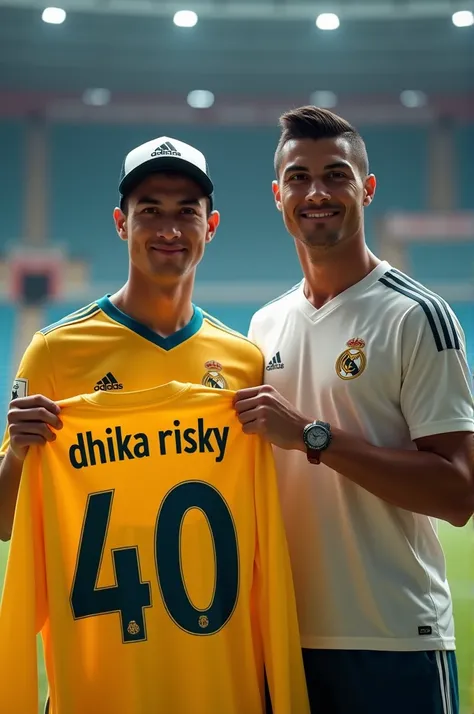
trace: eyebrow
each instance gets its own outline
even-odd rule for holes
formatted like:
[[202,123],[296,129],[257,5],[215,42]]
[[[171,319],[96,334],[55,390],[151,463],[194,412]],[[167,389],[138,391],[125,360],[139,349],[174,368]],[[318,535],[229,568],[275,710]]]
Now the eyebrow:
[[339,168],[344,168],[352,170],[351,166],[348,162],[344,161],[338,161],[333,163],[332,163],[325,166],[325,170],[327,170]]
[[[150,204],[159,206],[164,203],[159,199],[147,196],[143,196],[137,201],[137,205],[144,204]],[[190,205],[195,205],[200,206],[200,198],[188,198],[186,199],[182,199],[177,202],[179,206]]]
[[[324,170],[329,170],[339,168],[343,168],[352,170],[351,166],[348,162],[342,161],[339,161],[328,164],[324,167]],[[305,166],[301,165],[293,164],[285,169],[285,175],[290,172],[301,171],[309,172],[309,168]]]
[[309,171],[308,167],[306,167],[302,165],[292,164],[285,169],[284,173],[286,174],[290,172],[301,171]]

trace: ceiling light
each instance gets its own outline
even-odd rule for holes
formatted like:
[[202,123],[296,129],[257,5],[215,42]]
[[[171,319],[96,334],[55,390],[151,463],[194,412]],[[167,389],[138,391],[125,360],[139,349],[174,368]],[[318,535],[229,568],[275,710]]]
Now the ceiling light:
[[457,27],[466,27],[474,25],[474,16],[473,12],[467,10],[459,11],[452,14],[452,20],[453,24]]
[[45,23],[54,24],[61,24],[65,21],[66,17],[66,12],[64,9],[55,7],[48,7],[44,9],[42,15],[42,19]]
[[403,90],[400,95],[400,100],[403,105],[408,108],[418,108],[426,105],[427,101],[427,97],[425,93],[421,91],[417,90]]
[[188,104],[193,108],[199,109],[203,109],[210,108],[214,103],[214,94],[207,90],[193,90],[188,94],[187,99]]
[[198,21],[198,15],[194,11],[186,10],[182,10],[175,13],[173,20],[175,25],[182,27],[192,27],[196,25]]
[[337,15],[333,13],[321,13],[316,19],[316,25],[319,29],[324,30],[334,30],[338,28],[340,23],[339,19]]
[[311,94],[310,99],[310,103],[315,106],[328,109],[335,107],[337,104],[337,96],[334,92],[327,90],[317,90]]
[[83,102],[88,105],[93,106],[104,106],[109,103],[111,98],[111,94],[110,90],[103,88],[94,88],[92,89],[88,89],[84,92],[83,97]]

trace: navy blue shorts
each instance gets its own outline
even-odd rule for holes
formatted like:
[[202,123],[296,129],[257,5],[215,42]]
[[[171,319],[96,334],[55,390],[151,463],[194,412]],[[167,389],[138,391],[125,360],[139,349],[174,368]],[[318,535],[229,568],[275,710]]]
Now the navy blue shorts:
[[311,709],[311,714],[459,714],[459,700],[455,651],[398,652],[351,650],[329,650],[303,649],[303,657]]

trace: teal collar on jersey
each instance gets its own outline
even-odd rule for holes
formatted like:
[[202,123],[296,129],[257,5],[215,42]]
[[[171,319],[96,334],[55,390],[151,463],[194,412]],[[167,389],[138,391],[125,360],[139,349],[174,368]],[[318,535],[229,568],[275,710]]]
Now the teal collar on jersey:
[[126,327],[142,337],[163,349],[168,351],[180,345],[196,334],[201,328],[203,321],[203,313],[199,307],[193,305],[193,315],[189,323],[184,327],[168,337],[162,337],[143,324],[130,317],[117,308],[110,300],[110,295],[106,295],[97,301],[98,307],[109,317],[116,322]]

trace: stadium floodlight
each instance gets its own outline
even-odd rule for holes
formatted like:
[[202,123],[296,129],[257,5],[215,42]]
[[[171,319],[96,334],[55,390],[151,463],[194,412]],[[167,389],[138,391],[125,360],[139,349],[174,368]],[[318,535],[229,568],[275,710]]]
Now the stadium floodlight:
[[340,26],[340,22],[339,18],[336,14],[332,13],[322,13],[317,16],[316,21],[316,25],[319,29],[324,30],[335,30]]
[[194,11],[186,10],[182,10],[176,12],[173,19],[174,24],[180,27],[193,27],[197,24],[198,20],[198,15]]
[[466,27],[474,25],[474,13],[468,10],[464,10],[460,11],[454,12],[452,16],[452,20],[453,24],[457,27]]
[[427,97],[425,93],[419,90],[403,90],[400,95],[400,100],[403,105],[408,108],[419,108],[427,104]]
[[93,106],[103,106],[107,105],[110,101],[111,97],[111,91],[105,88],[92,88],[86,90],[83,95],[83,102],[88,105]]
[[187,99],[188,104],[193,108],[200,109],[206,109],[211,107],[214,103],[215,98],[213,92],[206,90],[193,90],[188,94]]
[[52,24],[61,24],[65,21],[66,17],[66,12],[64,9],[56,7],[48,7],[44,9],[42,15],[42,19],[45,23]]
[[333,91],[327,90],[317,90],[312,93],[310,97],[310,103],[315,106],[328,109],[334,108],[337,104],[337,95]]

